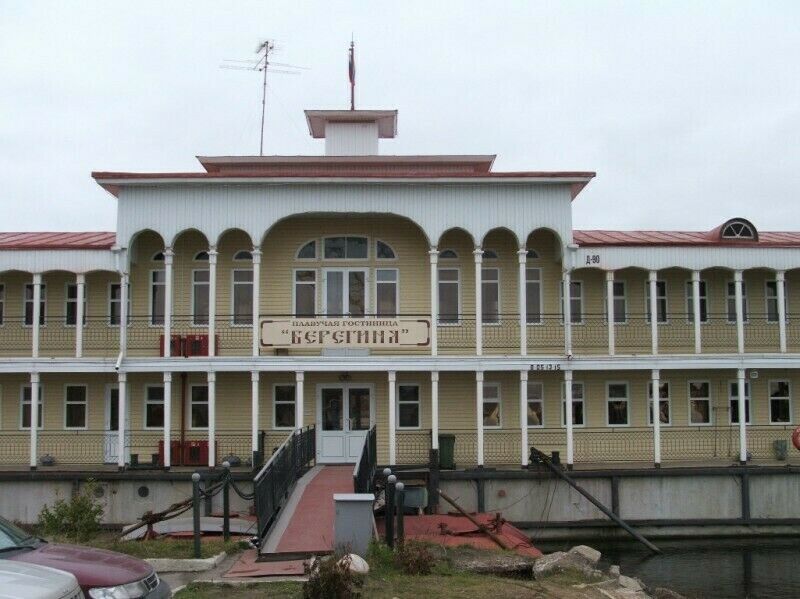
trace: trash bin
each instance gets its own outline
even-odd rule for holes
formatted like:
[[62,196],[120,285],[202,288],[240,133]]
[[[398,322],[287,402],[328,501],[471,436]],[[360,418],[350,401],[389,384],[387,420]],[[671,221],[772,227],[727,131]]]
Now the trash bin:
[[788,442],[785,440],[773,440],[773,449],[775,457],[778,461],[786,461],[788,456]]
[[441,434],[438,436],[439,444],[439,469],[455,469],[454,455],[455,435],[451,434]]

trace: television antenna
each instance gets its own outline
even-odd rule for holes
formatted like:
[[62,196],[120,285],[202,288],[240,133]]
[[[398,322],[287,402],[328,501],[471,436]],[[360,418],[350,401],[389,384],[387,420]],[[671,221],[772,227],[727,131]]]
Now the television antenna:
[[308,70],[308,67],[299,66],[286,63],[270,61],[271,54],[278,50],[274,40],[265,40],[258,45],[255,52],[259,58],[246,60],[225,59],[220,67],[224,69],[263,72],[262,97],[262,107],[260,137],[259,156],[263,156],[267,85],[267,72],[288,75],[299,75],[301,70]]

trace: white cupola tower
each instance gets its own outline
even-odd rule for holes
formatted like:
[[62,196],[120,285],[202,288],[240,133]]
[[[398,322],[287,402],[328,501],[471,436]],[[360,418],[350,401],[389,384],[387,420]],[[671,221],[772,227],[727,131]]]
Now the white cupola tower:
[[397,133],[397,110],[306,110],[305,113],[310,133],[314,139],[325,138],[325,156],[366,156],[379,154],[379,139],[393,139]]

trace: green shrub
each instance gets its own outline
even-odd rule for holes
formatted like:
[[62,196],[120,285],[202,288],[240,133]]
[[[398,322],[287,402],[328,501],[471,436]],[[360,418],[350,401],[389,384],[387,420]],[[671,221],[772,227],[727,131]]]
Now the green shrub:
[[95,482],[90,480],[79,492],[75,494],[67,501],[60,499],[53,503],[52,507],[45,505],[40,512],[38,519],[39,532],[45,536],[63,538],[76,542],[83,542],[95,536],[100,531],[100,521],[104,511],[102,506],[97,503],[94,493],[97,486]]
[[307,581],[303,586],[303,599],[352,599],[360,595],[356,587],[356,578],[350,570],[350,556],[337,554],[317,561],[313,564]]
[[434,556],[426,544],[419,541],[412,540],[408,540],[398,547],[395,556],[395,565],[404,573],[410,575],[427,575],[431,573],[435,560]]

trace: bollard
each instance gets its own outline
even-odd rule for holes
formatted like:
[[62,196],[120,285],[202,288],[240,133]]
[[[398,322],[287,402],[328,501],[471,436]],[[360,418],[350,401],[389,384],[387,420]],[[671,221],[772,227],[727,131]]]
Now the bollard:
[[229,491],[231,471],[230,472],[231,464],[226,460],[223,464],[224,471],[223,500],[223,537],[225,542],[230,541],[230,512]]
[[385,505],[385,531],[386,543],[390,548],[394,548],[395,499],[396,489],[396,475],[388,475],[385,493],[386,504]]
[[200,491],[199,484],[201,476],[196,472],[191,476],[193,491],[193,500],[192,504],[193,510],[193,522],[194,544],[194,557],[198,559],[201,557],[200,520]]
[[402,482],[396,483],[396,499],[397,521],[397,525],[396,529],[398,546],[402,548],[404,541],[404,500],[405,496],[404,485]]

